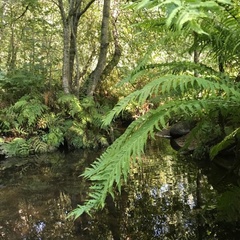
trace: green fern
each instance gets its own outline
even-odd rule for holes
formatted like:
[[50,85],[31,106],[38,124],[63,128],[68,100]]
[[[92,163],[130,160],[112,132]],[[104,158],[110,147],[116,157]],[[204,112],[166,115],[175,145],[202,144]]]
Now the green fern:
[[65,109],[67,115],[69,115],[74,118],[75,117],[79,117],[77,116],[81,115],[82,110],[83,110],[81,105],[78,99],[74,95],[70,94],[62,94],[58,99],[57,101],[60,106],[61,109]]
[[[162,99],[166,99],[170,95],[175,97],[165,102],[162,106],[161,103],[156,109],[152,109],[147,113],[133,122],[127,129],[106,151],[100,158],[91,165],[91,167],[86,169],[82,176],[93,182],[92,189],[93,192],[89,199],[84,206],[80,206],[70,215],[79,216],[83,211],[88,212],[92,209],[97,209],[104,206],[105,198],[109,192],[114,197],[115,185],[120,193],[123,182],[126,183],[129,171],[131,170],[131,165],[143,154],[145,146],[149,137],[154,138],[156,132],[166,127],[173,117],[179,116],[183,119],[195,118],[200,119],[208,118],[221,110],[225,109],[229,111],[229,107],[238,107],[240,102],[240,93],[234,87],[230,87],[224,83],[217,81],[213,78],[209,80],[202,78],[198,78],[186,75],[168,75],[156,79],[144,86],[143,88],[132,93],[120,101],[106,117],[103,123],[105,125],[110,124],[116,116],[120,114],[132,101],[137,101],[139,105],[143,104],[147,99],[149,100],[154,95],[162,95]],[[206,96],[192,96],[193,90],[197,90],[198,94],[201,92],[209,92]]]
[[218,214],[219,218],[223,220],[223,221],[232,222],[236,222],[240,220],[239,216],[240,212],[240,188],[237,186],[233,187],[232,187],[227,191],[221,194],[221,195],[218,200],[217,204]]
[[36,124],[37,120],[48,108],[42,102],[37,99],[29,99],[25,97],[24,97],[14,104],[12,108],[14,112],[18,113],[17,120],[21,125],[27,123],[28,126],[32,126],[32,125]]
[[29,145],[25,139],[21,138],[15,138],[13,141],[4,143],[1,145],[2,151],[6,156],[11,157],[15,156],[20,157],[28,156],[30,151]]
[[[208,98],[214,98],[213,102],[221,101],[222,103],[222,98],[225,98],[225,104],[228,99],[234,98],[238,103],[238,98],[240,97],[240,93],[234,87],[230,87],[224,83],[220,83],[213,79],[213,81],[207,80],[203,78],[198,78],[186,75],[182,75],[178,76],[174,75],[167,75],[152,81],[145,86],[140,90],[135,91],[123,99],[119,102],[105,119],[104,121],[104,125],[108,125],[114,118],[116,116],[127,107],[129,103],[133,101],[137,101],[141,105],[150,97],[154,95],[162,95],[162,100],[166,96],[173,95],[173,94],[177,95],[178,93],[178,98],[184,97],[188,94],[189,98],[193,98],[193,92],[197,92],[195,98],[203,98],[197,96],[204,91],[208,91],[211,96]],[[223,92],[220,96],[216,96],[219,92]],[[220,99],[215,99],[216,97]]]
[[60,146],[60,144],[62,144],[64,140],[64,134],[60,127],[56,127],[58,126],[51,128],[49,133],[45,134],[43,137],[44,142],[46,142],[49,146],[56,147],[56,148]]
[[217,156],[219,152],[226,149],[230,146],[234,145],[235,144],[237,139],[240,139],[240,128],[237,128],[228,135],[220,142],[211,148],[210,153],[210,158],[213,159]]
[[165,23],[167,27],[174,27],[178,30],[180,30],[186,26],[195,32],[199,34],[208,34],[204,30],[204,25],[201,20],[208,19],[213,19],[218,13],[223,11],[222,4],[227,6],[232,4],[230,0],[222,0],[216,1],[218,0],[198,1],[194,2],[190,1],[168,0],[153,1],[149,0],[139,0],[141,1],[136,1],[129,6],[137,10],[142,9],[153,9],[160,8],[165,10],[166,16]]
[[34,154],[37,153],[44,153],[48,152],[48,148],[49,148],[48,144],[43,141],[42,140],[41,138],[37,136],[38,137],[33,137],[28,140],[28,141],[30,148],[30,152]]
[[[209,67],[203,64],[198,64],[185,62],[148,64],[150,54],[147,53],[142,63],[140,62],[129,78],[123,80],[121,84],[128,83],[132,84],[144,78],[145,82],[149,80],[141,89],[137,89],[121,100],[117,104],[106,117],[103,122],[104,127],[108,126],[114,119],[132,103],[140,106],[147,102],[152,102],[157,98],[160,102],[154,101],[154,106],[144,115],[135,120],[126,130],[90,167],[86,169],[82,176],[93,183],[91,184],[89,197],[83,206],[78,206],[69,216],[77,217],[84,212],[91,214],[91,211],[104,207],[106,196],[110,193],[113,198],[117,191],[121,192],[122,185],[126,183],[132,165],[137,163],[144,151],[146,145],[149,138],[154,138],[156,131],[162,130],[174,119],[180,120],[196,119],[200,122],[194,130],[191,137],[200,136],[201,133],[210,135],[212,127],[208,124],[211,120],[220,129],[219,115],[223,117],[224,124],[233,124],[239,128],[240,121],[234,115],[239,116],[240,112],[239,108],[240,100],[239,86],[232,79],[228,74],[218,73],[213,67]],[[189,49],[189,52],[193,51],[200,46],[204,49],[207,41],[217,45],[217,37],[216,41],[210,38],[217,29],[216,25],[222,22],[222,13],[226,13],[226,7],[232,4],[230,0],[220,0],[198,1],[193,3],[192,1],[165,0],[159,1],[143,0],[134,2],[133,6],[138,9],[144,8],[152,9],[160,7],[165,11],[166,15],[165,23],[172,31],[182,30],[200,35],[198,44]],[[211,150],[212,158],[229,144],[227,139],[230,139],[238,133],[237,129],[228,138]],[[193,77],[195,70],[198,70],[198,77]],[[210,26],[205,26],[207,22],[211,22]],[[218,55],[217,49],[211,48]],[[226,25],[227,30],[231,29]],[[219,30],[218,37],[221,35]],[[234,39],[235,35],[230,37]],[[233,23],[229,22],[229,26]]]

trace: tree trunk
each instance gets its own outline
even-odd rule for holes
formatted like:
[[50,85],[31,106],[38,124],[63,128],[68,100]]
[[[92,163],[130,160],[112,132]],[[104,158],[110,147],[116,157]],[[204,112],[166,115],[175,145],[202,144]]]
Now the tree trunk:
[[118,38],[118,33],[116,24],[116,20],[113,15],[112,17],[113,19],[112,23],[113,27],[113,31],[112,32],[114,40],[114,44],[115,50],[111,60],[109,62],[105,68],[101,76],[101,79],[99,80],[102,80],[109,75],[114,68],[118,63],[120,59],[122,53],[122,49],[119,43]]
[[[68,0],[68,9],[66,10],[64,9],[64,5],[62,0],[58,0],[58,7],[59,7],[63,24],[63,47],[64,45],[63,54],[63,58],[62,79],[62,83],[64,92],[67,93],[74,92],[75,87],[76,83],[74,83],[73,79],[75,60],[77,53],[77,35],[78,25],[80,18],[89,8],[95,0],[90,0],[82,10],[82,6],[83,0]],[[78,76],[80,73],[75,74]],[[76,80],[79,81],[79,79]]]
[[71,92],[70,85],[70,77],[71,73],[70,70],[70,28],[69,24],[64,24],[63,35],[64,46],[63,49],[63,60],[62,77],[62,84],[64,92],[67,94]]
[[[193,33],[194,37],[194,43],[195,47],[193,55],[194,53],[193,59],[195,64],[196,62],[196,64],[199,63],[199,53],[197,49],[198,43],[197,45],[198,38],[198,34],[195,32]],[[194,71],[194,76],[197,77],[199,76],[199,74],[197,70]]]
[[101,30],[100,51],[97,65],[94,71],[90,74],[89,79],[89,83],[88,90],[87,92],[88,96],[93,96],[94,93],[98,83],[100,80],[102,74],[106,65],[108,47],[109,45],[109,29],[110,9],[110,0],[104,0],[103,11],[102,23]]

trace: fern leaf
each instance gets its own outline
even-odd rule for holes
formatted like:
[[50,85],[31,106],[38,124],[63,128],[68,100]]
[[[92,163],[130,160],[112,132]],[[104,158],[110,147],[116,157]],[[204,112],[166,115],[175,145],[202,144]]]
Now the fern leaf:
[[[212,95],[216,95],[216,90],[224,91],[228,98],[232,96],[239,97],[240,99],[240,93],[236,89],[232,87],[228,87],[226,84],[217,82],[202,78],[197,78],[192,76],[186,75],[182,75],[178,76],[174,75],[167,75],[156,79],[152,81],[146,85],[140,90],[138,90],[130,94],[126,97],[121,100],[106,117],[103,123],[104,126],[108,125],[113,120],[115,116],[125,109],[128,104],[136,100],[137,100],[139,104],[143,104],[146,100],[146,99],[150,97],[154,94],[165,95],[167,96],[172,93],[172,89],[180,90],[176,92],[180,98],[186,93],[192,94],[193,89],[195,92],[198,88],[201,92],[204,88],[204,90],[210,91]],[[184,111],[188,110],[184,108]]]
[[228,135],[219,143],[211,148],[210,153],[210,158],[213,159],[216,157],[219,152],[225,149],[235,143],[236,139],[237,136],[239,139],[240,133],[240,128],[238,128],[236,129]]
[[[127,181],[127,177],[131,168],[132,161],[143,154],[145,146],[150,135],[153,136],[156,129],[163,129],[173,116],[180,115],[188,119],[190,114],[195,114],[203,115],[207,113],[201,110],[204,109],[209,109],[209,111],[219,107],[210,100],[204,99],[200,100],[183,100],[168,102],[164,106],[160,106],[156,109],[151,109],[148,113],[134,121],[126,130],[91,166],[92,167],[86,169],[82,176],[93,183],[93,189],[101,190],[91,194],[91,198],[84,204],[88,207],[90,203],[94,210],[100,206],[104,206],[105,199],[108,193],[113,193],[115,184],[118,190],[121,191],[121,186],[123,181]],[[221,105],[224,100],[220,100],[218,104]],[[82,206],[80,208],[79,214],[82,210]]]

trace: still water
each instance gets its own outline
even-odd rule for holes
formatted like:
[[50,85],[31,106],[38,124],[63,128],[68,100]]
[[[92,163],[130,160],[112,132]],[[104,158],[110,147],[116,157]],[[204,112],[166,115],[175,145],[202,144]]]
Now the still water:
[[88,192],[88,183],[79,176],[83,171],[100,153],[95,151],[80,151],[68,153],[55,153],[27,158],[10,159],[1,163],[0,170],[0,239],[9,240],[21,239],[32,240],[56,239],[83,240],[115,240],[120,239],[131,240],[170,239],[221,239],[228,240],[238,239],[239,227],[226,223],[224,219],[218,220],[216,216],[216,203],[218,195],[217,188],[214,184],[214,179],[221,178],[221,171],[215,171],[215,176],[209,177],[210,167],[206,163],[202,163],[204,169],[195,162],[178,156],[175,151],[170,148],[167,141],[160,141],[151,145],[141,160],[141,164],[133,168],[128,183],[123,189],[121,195],[117,197],[114,203],[111,198],[107,199],[105,208],[92,216],[84,215],[74,222],[70,219],[66,219],[67,213],[85,200]]

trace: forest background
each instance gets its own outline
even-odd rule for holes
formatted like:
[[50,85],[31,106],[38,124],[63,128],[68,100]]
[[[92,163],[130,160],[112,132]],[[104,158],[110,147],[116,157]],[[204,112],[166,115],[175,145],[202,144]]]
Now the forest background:
[[[92,209],[102,207],[108,192],[114,196],[115,185],[120,190],[131,168],[131,159],[137,159],[142,153],[149,137],[155,138],[155,134],[173,123],[187,120],[196,123],[185,145],[197,140],[195,155],[199,158],[208,156],[211,160],[224,150],[231,149],[238,163],[239,159],[239,121],[240,111],[239,104],[240,98],[239,87],[240,19],[239,4],[237,0],[207,0],[203,1],[179,0],[154,1],[146,0],[128,2],[104,0],[72,0],[68,1],[58,0],[50,1],[38,0],[2,1],[0,8],[0,39],[1,43],[0,62],[0,90],[1,94],[0,113],[0,141],[1,155],[5,157],[22,156],[52,151],[61,148],[69,150],[83,148],[97,148],[110,146],[102,156],[83,175],[94,182],[92,189],[94,193],[84,207],[80,206],[73,214],[77,216]],[[125,132],[124,124],[129,125]]]

